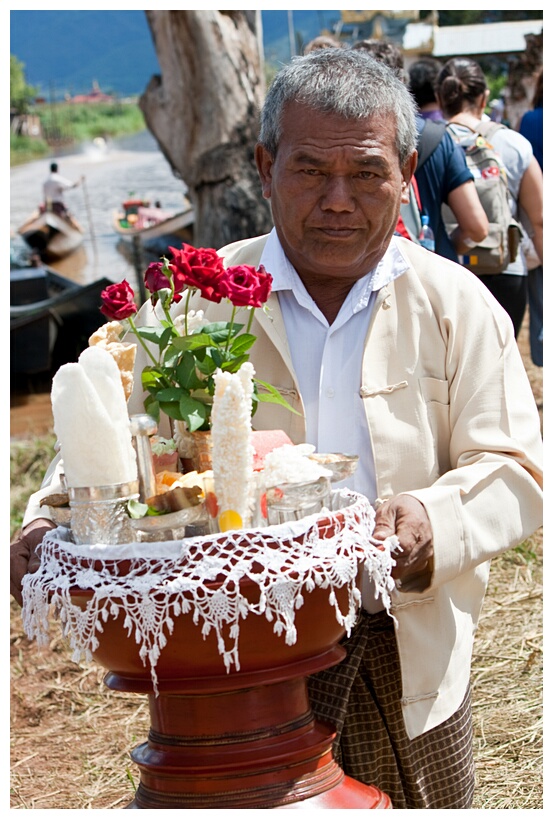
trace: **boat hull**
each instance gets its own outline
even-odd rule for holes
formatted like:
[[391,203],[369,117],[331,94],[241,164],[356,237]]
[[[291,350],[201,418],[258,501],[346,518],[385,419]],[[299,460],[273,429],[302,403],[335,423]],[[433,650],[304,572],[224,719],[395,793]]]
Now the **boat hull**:
[[88,285],[82,286],[64,277],[47,267],[12,269],[10,275],[10,358],[12,376],[28,376],[55,371],[61,364],[76,360],[81,351],[88,345],[88,338],[105,320],[100,311],[101,291],[112,282],[105,277]]
[[74,219],[68,220],[53,212],[47,211],[41,212],[37,211],[18,229],[18,233],[22,236],[28,246],[40,254],[43,260],[51,261],[63,258],[76,250],[84,242],[84,233],[82,229]]
[[122,226],[123,216],[120,212],[113,213],[113,223],[114,229],[120,236],[131,240],[135,237],[139,237],[144,242],[164,236],[169,235],[178,235],[182,232],[183,236],[188,234],[191,230],[194,222],[194,212],[191,207],[185,211],[174,214],[157,222],[145,225],[145,222],[138,221],[134,226]]

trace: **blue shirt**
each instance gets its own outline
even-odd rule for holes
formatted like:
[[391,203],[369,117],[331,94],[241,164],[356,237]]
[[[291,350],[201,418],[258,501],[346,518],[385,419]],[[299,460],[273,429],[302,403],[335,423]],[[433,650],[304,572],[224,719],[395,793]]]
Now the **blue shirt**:
[[532,146],[533,152],[543,172],[543,107],[540,107],[526,112],[522,118],[518,132],[528,139]]
[[423,211],[429,216],[429,223],[434,233],[436,248],[436,253],[457,262],[459,257],[447,234],[441,213],[441,204],[446,204],[450,192],[473,178],[467,166],[463,149],[455,143],[451,136],[446,132],[439,144],[421,168],[415,171],[415,176],[417,183]]

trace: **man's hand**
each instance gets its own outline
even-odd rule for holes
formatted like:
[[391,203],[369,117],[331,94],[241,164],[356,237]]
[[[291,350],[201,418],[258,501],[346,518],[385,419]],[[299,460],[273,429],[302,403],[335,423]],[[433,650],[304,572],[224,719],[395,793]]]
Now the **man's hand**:
[[29,524],[10,545],[10,592],[18,603],[22,607],[22,580],[25,574],[35,572],[41,563],[37,551],[46,532],[56,527],[49,519],[38,519]]
[[398,590],[405,592],[422,592],[430,585],[433,567],[433,536],[431,524],[423,504],[413,496],[403,493],[383,503],[376,511],[373,536],[377,539],[382,540],[394,534],[398,537],[402,550],[393,554],[396,564],[392,571]]

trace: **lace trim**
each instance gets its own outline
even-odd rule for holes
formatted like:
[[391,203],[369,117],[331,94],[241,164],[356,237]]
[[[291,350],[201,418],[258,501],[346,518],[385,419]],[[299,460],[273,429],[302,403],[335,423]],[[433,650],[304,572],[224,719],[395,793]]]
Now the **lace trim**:
[[[43,646],[48,644],[50,606],[54,610],[73,651],[73,660],[77,662],[83,657],[89,662],[98,646],[103,623],[124,609],[126,630],[140,646],[140,656],[145,666],[149,664],[154,689],[157,693],[156,663],[173,629],[175,617],[190,615],[206,637],[213,628],[217,636],[218,650],[228,672],[233,664],[238,671],[240,620],[251,614],[264,615],[277,635],[283,635],[287,645],[296,643],[295,613],[304,603],[304,595],[317,587],[327,588],[337,619],[349,636],[362,600],[355,580],[361,563],[373,581],[386,609],[390,611],[390,593],[394,585],[390,574],[395,561],[391,555],[398,544],[395,536],[378,545],[371,537],[374,526],[374,510],[364,496],[343,489],[332,492],[332,508],[294,523],[167,542],[114,545],[77,545],[72,542],[70,530],[60,527],[48,533],[43,540],[40,569],[23,580],[23,623],[26,634]],[[76,587],[93,591],[84,611],[72,602],[71,589]],[[259,598],[252,604],[240,591],[240,580],[254,581],[259,590]],[[348,608],[341,612],[334,590],[348,588]]]

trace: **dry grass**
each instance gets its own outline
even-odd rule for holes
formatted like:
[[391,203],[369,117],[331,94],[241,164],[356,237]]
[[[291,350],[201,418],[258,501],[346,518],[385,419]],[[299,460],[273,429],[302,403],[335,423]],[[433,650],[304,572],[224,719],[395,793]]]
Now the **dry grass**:
[[[29,642],[22,629],[19,606],[11,601],[11,808],[16,809],[81,809],[124,808],[131,800],[140,776],[128,753],[146,739],[149,722],[146,696],[109,691],[102,683],[104,672],[98,667],[75,664],[55,622],[51,624],[52,642],[44,650]],[[543,809],[542,698],[542,659],[543,637],[542,610],[542,530],[522,545],[494,561],[475,646],[472,677],[477,783],[474,807],[482,809]],[[542,372],[528,361],[526,325],[520,337],[521,348],[540,411],[542,400]],[[35,462],[27,459],[21,446],[17,456],[23,465]]]

